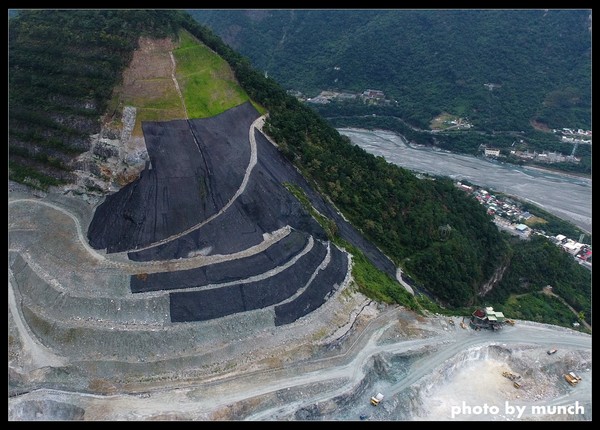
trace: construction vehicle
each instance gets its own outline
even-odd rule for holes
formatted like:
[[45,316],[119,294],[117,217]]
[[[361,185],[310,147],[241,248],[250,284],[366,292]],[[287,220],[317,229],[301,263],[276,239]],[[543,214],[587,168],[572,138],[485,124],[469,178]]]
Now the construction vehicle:
[[521,378],[521,376],[508,371],[505,371],[501,374],[505,377],[513,381],[517,380]]
[[581,381],[581,377],[574,373],[574,372],[570,372],[566,374],[564,374],[565,381],[566,380],[570,385],[575,386]]
[[502,375],[513,382],[513,386],[518,389],[522,387],[522,378],[520,375],[507,371],[503,371]]
[[376,406],[383,400],[384,396],[382,393],[379,393],[375,396],[371,397],[370,401],[373,406]]
[[505,322],[510,325],[513,326],[515,325],[515,321],[511,319],[506,319]]

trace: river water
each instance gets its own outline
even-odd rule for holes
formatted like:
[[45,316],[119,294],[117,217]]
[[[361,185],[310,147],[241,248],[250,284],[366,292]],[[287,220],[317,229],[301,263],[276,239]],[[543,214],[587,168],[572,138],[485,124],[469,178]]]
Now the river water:
[[492,162],[481,158],[423,147],[409,146],[401,136],[393,132],[381,130],[370,130],[351,128],[338,128],[340,134],[348,136],[353,143],[375,155],[384,157],[387,161],[416,172],[449,177],[458,181],[467,181],[491,191],[504,193],[539,206],[548,212],[572,223],[587,232],[592,233],[592,179],[553,172],[538,168],[518,166],[506,163]]

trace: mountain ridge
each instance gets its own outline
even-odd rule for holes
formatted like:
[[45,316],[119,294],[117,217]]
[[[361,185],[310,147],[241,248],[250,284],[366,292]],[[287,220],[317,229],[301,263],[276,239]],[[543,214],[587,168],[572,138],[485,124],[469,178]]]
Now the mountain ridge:
[[[272,75],[287,89],[299,90],[314,98],[321,90],[356,91],[377,87],[399,104],[400,116],[408,119],[418,111],[431,109],[432,115],[418,123],[425,128],[431,119],[444,111],[471,118],[475,123],[494,122],[478,113],[487,107],[490,90],[483,84],[494,83],[496,91],[497,116],[502,115],[518,130],[528,126],[527,121],[535,120],[556,128],[573,126],[589,129],[591,125],[591,10],[491,10],[481,9],[451,10],[363,9],[274,10],[267,9],[258,11],[234,10],[189,10],[190,14],[203,24],[208,26],[242,54],[251,58],[255,67]],[[565,120],[544,121],[542,111],[560,103]],[[582,109],[577,121],[566,120],[576,106]],[[547,110],[548,119],[562,114]],[[567,91],[581,101],[568,100]],[[517,126],[516,116],[523,116],[525,120]],[[507,88],[514,88],[514,93],[506,93]],[[564,91],[565,100],[558,100]],[[512,107],[513,115],[506,109]]]

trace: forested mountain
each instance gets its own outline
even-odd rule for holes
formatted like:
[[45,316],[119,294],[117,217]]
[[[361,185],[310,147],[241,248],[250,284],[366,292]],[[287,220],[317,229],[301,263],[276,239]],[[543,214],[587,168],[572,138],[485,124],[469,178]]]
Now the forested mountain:
[[387,98],[397,101],[396,114],[418,127],[426,128],[434,117],[443,112],[469,118],[476,126],[498,130],[525,130],[533,122],[553,128],[572,127],[591,129],[591,10],[278,10],[190,10],[191,14],[201,23],[211,27],[228,44],[251,59],[255,67],[271,76],[287,89],[297,90],[313,97],[323,90],[361,92],[370,88],[384,91]]
[[[558,128],[591,130],[591,10],[454,10],[367,10],[264,10],[189,10],[200,23],[210,27],[235,49],[251,59],[254,66],[273,77],[289,91],[304,100],[334,127],[380,128],[398,132],[415,143],[473,155],[482,155],[484,147],[498,148],[506,161],[517,164],[532,164],[547,167],[545,159],[533,160],[512,154],[553,152],[574,158],[552,164],[553,169],[591,175],[591,144],[575,144],[552,131]],[[383,92],[385,101],[363,96],[365,91],[375,89]],[[449,127],[453,118],[468,127]]]
[[[111,110],[107,112],[112,90],[122,79],[121,73],[130,60],[141,36],[170,37],[179,44],[180,30],[184,30],[195,39],[187,44],[204,44],[229,64],[239,84],[251,100],[263,107],[270,114],[263,130],[277,142],[279,150],[294,164],[317,190],[337,206],[348,220],[414,279],[417,286],[443,305],[455,308],[489,302],[482,292],[482,286],[494,279],[492,287],[497,286],[504,275],[507,280],[493,296],[502,301],[511,292],[532,293],[553,282],[560,282],[564,291],[580,291],[571,305],[589,317],[591,274],[577,264],[565,253],[552,253],[552,259],[541,259],[529,267],[513,263],[522,244],[512,242],[497,229],[481,205],[456,188],[449,178],[418,178],[410,172],[376,157],[353,145],[316,112],[286,92],[269,71],[269,77],[252,66],[251,61],[233,49],[210,30],[182,11],[86,11],[26,11],[11,19],[9,25],[9,179],[44,189],[69,180],[74,156],[89,148],[89,135],[98,132],[102,116],[116,114]],[[364,272],[359,284],[363,292],[379,300],[402,303],[401,286],[394,280]],[[355,18],[361,22],[369,17],[382,25],[388,21],[378,12],[370,12]],[[319,67],[316,58],[295,56],[296,68],[305,60],[313,68]],[[252,19],[256,22],[270,19],[267,11],[255,11]],[[547,266],[558,261],[564,270],[560,276]],[[443,91],[439,89],[431,93],[432,100],[443,100]],[[406,98],[406,109],[419,103],[418,98]],[[269,37],[284,41],[296,33],[289,29],[285,38],[275,35]],[[333,55],[340,47],[330,47],[321,58]],[[410,21],[424,29],[425,15],[419,20]],[[306,46],[322,38],[316,36],[304,40]],[[465,85],[475,87],[474,78],[465,77]],[[445,11],[449,24],[455,12]],[[539,244],[541,257],[549,253]],[[195,97],[207,96],[206,92],[197,91]],[[528,96],[523,98],[525,105],[532,103]],[[283,18],[292,11],[279,11]],[[510,277],[512,266],[519,272]],[[470,69],[464,64],[458,70]],[[262,30],[263,38],[270,33]],[[506,80],[503,86],[512,88]],[[349,39],[356,35],[345,33]]]

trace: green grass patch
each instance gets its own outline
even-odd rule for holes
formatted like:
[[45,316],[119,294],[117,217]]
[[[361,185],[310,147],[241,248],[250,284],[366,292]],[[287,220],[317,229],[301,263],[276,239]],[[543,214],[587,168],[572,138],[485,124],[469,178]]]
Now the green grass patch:
[[334,241],[337,236],[337,231],[338,231],[336,223],[316,210],[310,202],[304,191],[301,188],[294,184],[287,182],[283,184],[294,196],[319,224],[325,231],[330,240]]
[[144,108],[167,111],[176,110],[180,111],[179,118],[183,119],[183,108],[182,103],[173,83],[172,79],[168,79],[168,85],[156,85],[157,92],[150,96],[142,98],[132,98],[130,104]]
[[30,167],[21,165],[9,160],[9,178],[14,181],[28,185],[36,189],[47,191],[50,186],[58,186],[66,183],[66,181],[61,181],[53,177],[44,174]]
[[180,31],[180,45],[173,53],[176,60],[176,75],[185,103],[189,118],[197,118],[212,117],[249,100],[248,95],[239,85],[228,63],[214,52],[191,36],[187,31]]
[[458,116],[450,114],[446,112],[444,112],[439,115],[431,120],[430,124],[430,128],[434,130],[439,130],[447,128],[451,125],[450,121],[454,120],[458,120]]
[[165,84],[155,86],[156,91],[151,94],[141,95],[123,98],[123,105],[136,106],[136,123],[132,135],[137,136],[142,136],[141,121],[165,121],[177,119],[184,119],[185,115],[182,102],[176,90],[171,78],[167,79],[161,79]]
[[548,224],[548,221],[540,217],[534,216],[531,217],[531,218],[525,221],[524,220],[525,226],[526,225],[531,228],[544,228],[542,227],[544,224]]
[[425,298],[418,299],[407,291],[402,285],[385,273],[376,268],[364,255],[359,249],[345,242],[342,246],[353,255],[353,259],[352,276],[359,287],[359,291],[368,297],[376,301],[390,304],[395,303],[421,313],[424,309],[433,310],[429,307],[434,305]]
[[165,121],[171,119],[183,119],[183,111],[179,108],[180,109],[175,108],[170,110],[164,109],[153,109],[144,107],[137,109],[136,118],[136,123],[134,129],[131,133],[135,136],[142,136],[142,130],[141,123],[144,121]]
[[[176,108],[170,109],[157,109],[144,107],[137,109],[137,118],[141,121],[165,121],[165,116],[173,116],[177,113],[182,111]],[[180,116],[179,119],[183,119]]]

